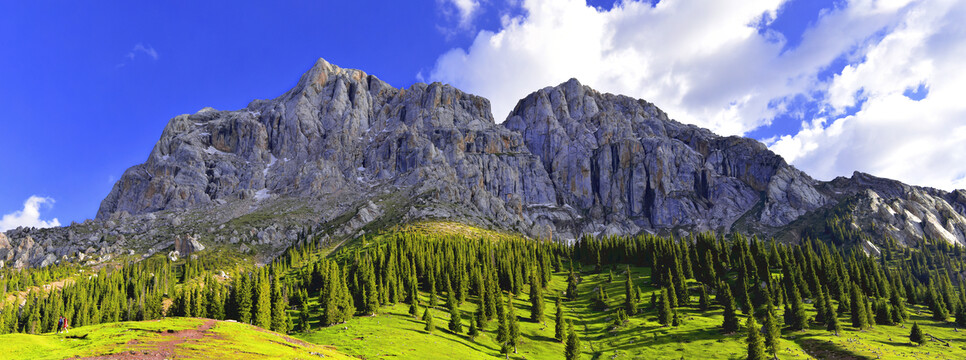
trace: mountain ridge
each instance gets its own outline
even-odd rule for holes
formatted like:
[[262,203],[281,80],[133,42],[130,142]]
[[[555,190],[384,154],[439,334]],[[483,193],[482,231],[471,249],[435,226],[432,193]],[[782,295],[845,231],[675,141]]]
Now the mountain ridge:
[[[645,233],[668,233],[679,236],[701,231],[746,232],[794,241],[803,236],[832,236],[822,214],[834,210],[850,216],[849,225],[866,238],[860,245],[874,251],[874,242],[891,238],[908,245],[924,237],[966,244],[966,192],[918,187],[857,172],[851,177],[820,181],[799,170],[756,140],[733,136],[719,136],[706,129],[677,122],[653,104],[641,99],[599,92],[574,79],[533,92],[519,102],[503,123],[495,123],[486,99],[440,83],[418,84],[400,90],[360,70],[343,69],[320,58],[292,89],[273,99],[252,101],[246,108],[234,111],[203,110],[171,119],[145,162],[127,169],[102,202],[95,221],[98,234],[124,234],[116,228],[169,229],[153,235],[130,233],[129,239],[152,244],[159,252],[172,236],[186,234],[210,243],[237,243],[273,228],[268,242],[282,248],[303,227],[328,228],[332,238],[358,236],[381,225],[444,218],[544,238],[571,240],[586,234],[623,235]],[[254,213],[267,219],[261,226],[222,232],[226,224]],[[14,252],[0,242],[0,260],[12,260]],[[74,248],[56,252],[61,260],[85,251]],[[188,221],[199,224],[191,234],[179,229]],[[13,238],[40,233],[21,229]],[[23,262],[34,264],[40,255],[32,254]],[[67,234],[54,236],[66,245]]]

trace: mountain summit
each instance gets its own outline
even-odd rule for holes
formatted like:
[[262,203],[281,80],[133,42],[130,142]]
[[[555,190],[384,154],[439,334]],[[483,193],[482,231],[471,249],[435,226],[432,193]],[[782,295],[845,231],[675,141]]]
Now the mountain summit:
[[659,233],[681,236],[700,231],[751,233],[795,242],[805,235],[877,251],[876,243],[894,241],[908,245],[927,238],[966,245],[966,190],[949,192],[909,185],[860,173],[826,182],[813,179],[753,139],[717,136],[708,130],[675,121],[653,104],[639,99],[598,92],[572,79],[558,86],[541,89],[520,100],[504,123],[495,123],[488,100],[440,83],[414,85],[401,90],[359,70],[344,69],[320,59],[289,91],[272,100],[256,100],[237,112],[208,109],[170,119],[145,163],[128,168],[101,204],[96,220],[63,228],[11,230],[0,241],[0,259],[18,266],[50,264],[64,258],[108,257],[137,250],[150,254],[173,247],[183,255],[209,244],[229,243],[269,249],[266,259],[282,251],[310,228],[336,242],[390,226],[424,220],[450,220],[542,238],[570,240],[586,235]]
[[[449,218],[538,236],[570,239],[586,234],[752,230],[777,235],[798,220],[803,231],[808,213],[823,218],[827,210],[843,204],[854,218],[875,218],[878,233],[904,241],[914,237],[932,237],[960,243],[966,241],[966,202],[962,191],[950,193],[907,185],[862,174],[829,182],[816,181],[758,142],[747,138],[718,136],[705,129],[676,122],[653,104],[639,99],[597,92],[573,79],[557,86],[540,89],[521,100],[503,124],[493,122],[488,100],[439,83],[415,85],[399,90],[362,71],[340,68],[320,59],[291,90],[274,100],[257,100],[241,111],[204,111],[172,118],[146,162],[128,169],[101,205],[97,219],[106,219],[117,213],[141,214],[177,208],[214,208],[230,202],[250,202],[253,208],[280,198],[295,198],[313,204],[325,222],[367,206],[383,216],[390,209],[402,222],[430,218]],[[387,210],[376,198],[394,194],[403,200]]]

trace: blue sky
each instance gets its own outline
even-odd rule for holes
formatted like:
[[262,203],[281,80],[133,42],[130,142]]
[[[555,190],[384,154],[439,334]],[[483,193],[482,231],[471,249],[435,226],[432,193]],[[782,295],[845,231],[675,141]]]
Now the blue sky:
[[[907,112],[928,110],[936,129],[952,127],[955,141],[964,111],[954,104],[933,99],[957,89],[935,75],[958,48],[960,26],[942,27],[948,14],[959,14],[963,7],[954,2],[945,7],[903,1],[887,6],[856,1],[737,1],[717,10],[718,2],[667,0],[660,2],[557,0],[427,0],[409,1],[155,2],[3,2],[0,6],[0,95],[2,142],[0,157],[0,214],[7,214],[0,224],[65,224],[93,217],[101,200],[126,168],[144,161],[170,117],[204,108],[237,109],[258,98],[274,98],[289,88],[320,57],[340,66],[361,69],[401,88],[419,81],[443,81],[492,99],[496,121],[502,121],[514,101],[529,92],[574,77],[599,90],[626,94],[655,102],[673,117],[727,134],[747,135],[763,141],[795,165],[823,180],[858,170],[944,188],[963,187],[965,166],[949,168],[936,161],[919,161],[933,172],[886,164],[899,156],[874,145],[883,139],[894,141],[903,127],[888,128],[876,138],[855,135],[876,124],[876,113],[903,114],[903,110],[881,108],[896,94],[908,100]],[[927,66],[898,55],[874,61],[897,46],[890,36],[914,30],[925,34]],[[908,155],[941,157],[960,147],[954,142]],[[868,74],[895,71],[891,83]],[[936,15],[928,21],[916,18],[917,12]],[[928,140],[938,132],[929,132],[914,141]],[[902,73],[899,68],[925,69]],[[910,124],[900,118],[888,123]]]

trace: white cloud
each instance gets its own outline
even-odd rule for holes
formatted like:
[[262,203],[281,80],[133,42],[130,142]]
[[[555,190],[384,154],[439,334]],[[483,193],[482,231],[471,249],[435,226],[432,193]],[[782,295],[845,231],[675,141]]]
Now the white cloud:
[[148,45],[146,47],[143,43],[139,43],[134,46],[134,48],[126,55],[130,60],[134,60],[138,53],[142,53],[151,57],[152,59],[157,60],[158,58],[158,53],[152,46]]
[[[966,115],[955,95],[966,93],[965,69],[955,60],[966,58],[960,49],[966,37],[963,31],[963,1],[852,0],[823,11],[791,50],[782,35],[760,27],[781,16],[799,16],[782,13],[785,0],[735,1],[665,0],[655,5],[627,0],[608,10],[592,8],[582,0],[524,0],[521,16],[504,16],[499,32],[479,31],[470,47],[452,49],[439,57],[427,79],[445,82],[491,99],[495,119],[502,122],[519,100],[538,88],[556,85],[572,77],[599,90],[642,98],[655,103],[679,121],[696,124],[725,135],[741,135],[771,123],[777,115],[805,114],[799,109],[789,110],[795,98],[803,98],[818,110],[817,119],[807,119],[798,133],[770,138],[771,148],[805,171],[825,179],[859,170],[908,182],[946,188],[966,186],[966,144],[963,140]],[[839,58],[851,65],[830,80],[819,76]],[[903,92],[921,85],[930,92],[919,102],[901,96]]]
[[[826,179],[858,170],[911,183],[947,189],[966,188],[966,103],[961,96],[966,93],[966,72],[961,63],[966,56],[966,3],[950,1],[935,1],[921,4],[905,14],[899,26],[880,40],[862,50],[865,61],[849,66],[827,84],[828,94],[827,105],[831,114],[842,114],[847,108],[859,107],[853,115],[813,123],[794,135],[782,136],[770,148],[818,178]],[[928,90],[926,97],[917,101],[902,94],[921,85]]]
[[115,68],[120,68],[126,66],[128,62],[133,62],[138,55],[142,54],[146,55],[150,57],[154,60],[158,60],[159,56],[158,52],[150,45],[145,45],[142,43],[137,43],[123,58],[127,59],[120,63],[116,64]]
[[[437,0],[437,3],[447,16],[453,16],[457,17],[459,23],[459,27],[465,29],[470,27],[480,8],[480,2],[477,0]],[[453,10],[455,10],[455,14],[451,14]]]
[[21,226],[26,227],[44,228],[61,226],[60,222],[55,218],[49,221],[40,219],[40,209],[42,205],[53,206],[54,199],[47,197],[32,196],[24,202],[23,209],[3,216],[0,220],[0,232],[4,232]]
[[723,134],[742,134],[770,122],[789,97],[807,92],[817,83],[816,74],[844,52],[848,51],[892,21],[896,11],[868,5],[876,10],[851,13],[853,8],[827,12],[819,22],[825,24],[810,32],[796,50],[783,52],[784,39],[774,32],[759,33],[758,25],[776,17],[785,0],[725,1],[665,0],[653,7],[647,3],[626,0],[609,10],[593,8],[581,0],[528,0],[523,2],[524,16],[504,17],[502,30],[496,32],[480,31],[469,49],[456,48],[440,56],[429,77],[487,97],[492,101],[495,118],[501,122],[520,99],[536,89],[561,83],[572,77],[599,90],[643,98],[655,103],[678,120],[703,126]]

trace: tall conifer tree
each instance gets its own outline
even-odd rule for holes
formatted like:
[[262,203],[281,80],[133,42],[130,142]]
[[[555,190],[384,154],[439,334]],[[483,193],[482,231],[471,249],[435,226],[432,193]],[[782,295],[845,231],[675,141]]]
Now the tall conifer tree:
[[764,343],[757,324],[753,316],[749,316],[746,322],[747,334],[747,343],[748,353],[747,360],[763,360],[767,359]]
[[531,272],[530,285],[531,318],[531,321],[538,323],[543,323],[544,319],[544,309],[545,305],[542,285],[542,281],[536,276],[535,272]]

